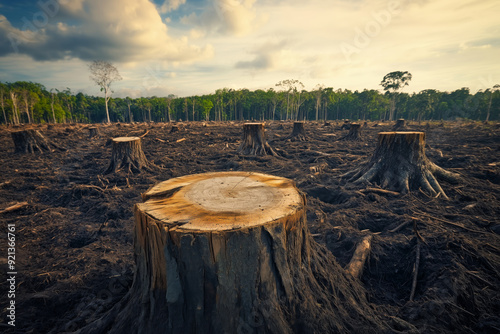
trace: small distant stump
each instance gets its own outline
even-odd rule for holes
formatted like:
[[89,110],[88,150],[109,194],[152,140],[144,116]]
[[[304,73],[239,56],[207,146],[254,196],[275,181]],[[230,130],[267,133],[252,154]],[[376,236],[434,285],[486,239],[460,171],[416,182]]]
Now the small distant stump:
[[356,123],[351,123],[350,126],[349,133],[346,135],[340,138],[339,140],[350,141],[361,141],[362,139],[361,135],[360,134],[360,124]]
[[268,143],[265,136],[264,127],[264,123],[245,123],[243,126],[243,140],[237,152],[244,155],[268,155],[279,156]]
[[303,122],[297,121],[299,122],[294,122],[294,124],[292,134],[285,138],[286,139],[292,141],[305,141],[307,140],[304,126],[304,122]]
[[100,132],[99,134],[99,129],[96,127],[90,127],[88,128],[89,130],[89,138],[91,138],[99,136]]
[[170,132],[170,133],[174,133],[179,131],[179,127],[176,125],[172,125]]
[[395,124],[393,128],[394,131],[399,130],[405,129],[406,127],[406,123],[404,119],[398,119]]
[[445,170],[431,162],[425,155],[425,132],[382,132],[378,134],[378,140],[376,149],[370,161],[364,166],[341,176],[356,184],[369,183],[371,182],[376,183],[383,188],[398,191],[402,193],[407,193],[411,190],[415,190],[420,188],[433,196],[441,195],[446,198],[448,198],[435,177],[443,179],[449,182],[456,183],[459,179],[459,175]]
[[154,334],[159,333],[292,333],[300,331],[306,333],[365,332],[370,328],[376,332],[383,332],[365,298],[362,287],[350,278],[335,261],[328,250],[314,241],[307,227],[305,199],[291,180],[264,174],[244,172],[223,172],[188,175],[159,183],[143,194],[143,203],[135,205],[134,258],[136,263],[134,281],[127,295],[102,318],[83,329],[80,334],[105,332],[109,334],[128,333]]
[[148,162],[142,150],[141,143],[141,138],[137,137],[118,137],[112,139],[112,155],[110,164],[104,174],[107,174],[121,170],[124,170],[128,173],[139,173],[142,169],[151,170],[152,164]]
[[44,136],[37,130],[29,129],[30,130],[25,130],[10,132],[15,146],[15,153],[42,153],[47,151],[51,151],[50,146],[52,146]]
[[346,129],[344,130],[349,130],[351,126],[351,124],[349,120],[345,120],[342,125],[341,128],[342,130]]

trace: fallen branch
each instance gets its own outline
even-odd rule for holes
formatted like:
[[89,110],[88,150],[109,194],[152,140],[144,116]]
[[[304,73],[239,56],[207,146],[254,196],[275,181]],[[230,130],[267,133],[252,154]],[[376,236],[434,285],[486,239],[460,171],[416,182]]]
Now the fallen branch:
[[414,214],[429,218],[435,220],[457,227],[458,227],[471,232],[484,234],[488,234],[487,232],[471,229],[468,228],[462,225],[458,224],[442,219],[428,215],[424,213],[416,212],[414,212]]
[[419,233],[417,227],[417,222],[418,221],[414,220],[414,231],[416,235],[417,239],[416,254],[416,259],[413,271],[413,275],[412,286],[410,295],[409,300],[412,301],[414,297],[416,289],[417,283],[417,279],[420,261],[420,255],[421,241],[425,242],[422,237]]
[[389,230],[388,232],[392,233],[396,232],[400,230],[407,225],[413,220],[415,220],[418,218],[411,217],[412,220],[409,220],[406,221],[399,225],[393,229]]
[[372,236],[367,234],[357,246],[355,251],[349,263],[346,267],[345,270],[354,277],[357,278],[361,277],[364,265],[371,249],[371,244]]
[[6,209],[0,211],[0,214],[6,213],[10,212],[15,211],[24,207],[28,205],[28,202],[20,202],[16,204],[6,208]]
[[160,142],[165,143],[165,140],[164,140],[157,138],[155,139]]
[[151,130],[147,130],[143,135],[139,136],[140,138],[144,138],[149,132]]
[[414,297],[417,283],[417,279],[419,266],[420,260],[420,251],[421,243],[420,245],[420,240],[417,236],[416,256],[416,259],[413,271],[413,278],[411,291],[409,300],[412,301]]
[[398,196],[402,195],[398,192],[393,191],[377,188],[372,188],[368,187],[368,188],[360,190],[362,192],[370,192],[383,194],[385,195]]
[[176,143],[178,143],[182,142],[186,140],[186,138],[182,138],[176,141]]
[[13,182],[10,180],[8,181],[6,181],[2,183],[0,183],[0,188]]

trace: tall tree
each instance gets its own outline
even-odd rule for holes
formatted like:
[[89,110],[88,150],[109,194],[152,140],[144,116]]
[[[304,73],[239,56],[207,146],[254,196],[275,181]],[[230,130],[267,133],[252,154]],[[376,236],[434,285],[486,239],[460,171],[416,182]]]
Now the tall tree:
[[412,74],[407,71],[395,71],[389,73],[385,75],[381,83],[380,83],[383,87],[386,92],[392,92],[392,101],[390,109],[389,120],[394,120],[394,114],[396,107],[396,95],[399,90],[408,85],[412,78]]
[[107,122],[110,123],[110,120],[108,108],[108,102],[111,97],[112,92],[111,89],[111,85],[113,82],[122,80],[117,68],[110,63],[105,61],[97,60],[89,64],[89,69],[91,73],[90,77],[100,88],[101,92],[104,91],[105,97],[105,106],[106,110]]
[[1,83],[0,84],[0,104],[3,112],[4,122],[6,125],[7,123],[7,115],[5,109],[5,94],[7,90],[7,86],[5,84]]
[[19,104],[18,97],[18,93],[13,89],[10,90],[10,95],[12,103],[12,107],[14,124],[19,124],[20,122],[18,111]]

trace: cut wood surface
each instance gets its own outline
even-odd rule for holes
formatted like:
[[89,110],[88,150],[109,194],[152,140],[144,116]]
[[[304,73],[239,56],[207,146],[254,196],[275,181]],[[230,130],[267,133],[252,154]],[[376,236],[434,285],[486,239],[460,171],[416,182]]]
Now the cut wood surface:
[[361,277],[364,265],[369,254],[371,249],[371,245],[372,235],[367,235],[369,236],[365,236],[357,246],[353,255],[350,261],[346,267],[346,271],[354,277],[358,278]]
[[138,204],[140,211],[167,224],[173,224],[180,229],[195,231],[199,230],[222,231],[255,226],[295,214],[298,208],[303,207],[302,199],[290,180],[258,173],[214,173],[212,174],[198,174],[181,177],[162,182],[143,194],[144,203]]

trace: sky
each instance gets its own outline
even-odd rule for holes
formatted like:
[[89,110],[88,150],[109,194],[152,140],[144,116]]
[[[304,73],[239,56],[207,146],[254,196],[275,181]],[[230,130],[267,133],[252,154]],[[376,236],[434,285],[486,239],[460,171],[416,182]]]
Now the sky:
[[492,87],[500,82],[500,1],[495,0],[185,0],[0,0],[0,82],[31,81],[41,83],[47,88],[67,89],[92,95],[102,94],[91,80],[88,65],[95,60],[106,60],[117,68],[123,79],[112,84],[113,96],[129,97],[165,96],[172,94],[182,96],[209,94],[220,88],[277,89],[276,83],[286,79],[300,80],[308,91],[318,86],[355,90],[372,89],[382,90],[380,84],[385,74],[394,71],[409,71],[414,78],[403,91],[409,93],[431,88],[448,92],[468,86],[472,93]]

